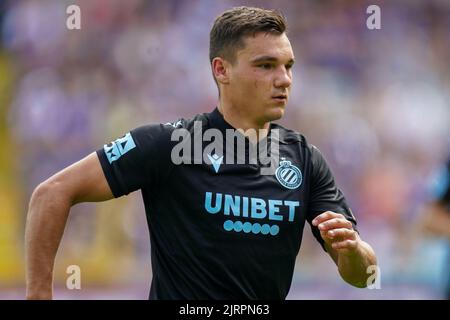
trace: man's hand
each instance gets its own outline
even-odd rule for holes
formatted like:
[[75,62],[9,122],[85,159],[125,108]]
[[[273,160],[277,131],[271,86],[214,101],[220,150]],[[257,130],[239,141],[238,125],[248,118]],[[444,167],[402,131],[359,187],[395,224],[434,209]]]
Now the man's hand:
[[325,248],[336,264],[340,274],[343,279],[350,284],[362,288],[368,285],[367,281],[368,277],[367,268],[372,265],[377,265],[377,260],[373,250],[368,243],[362,241],[358,234],[353,228],[352,223],[346,219],[343,215],[335,212],[328,211],[319,215],[312,221],[312,225],[317,227],[320,231],[321,236],[325,243]]
[[317,226],[320,231],[322,239],[330,246],[340,254],[344,254],[348,255],[356,252],[361,241],[357,233],[353,228],[352,223],[349,221],[341,214],[330,211],[327,211],[316,217],[312,222],[313,226]]

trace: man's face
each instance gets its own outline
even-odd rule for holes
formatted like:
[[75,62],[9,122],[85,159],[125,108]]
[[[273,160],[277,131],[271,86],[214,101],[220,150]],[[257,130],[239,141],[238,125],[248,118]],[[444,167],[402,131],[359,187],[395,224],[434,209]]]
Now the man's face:
[[235,63],[229,66],[229,84],[227,90],[233,106],[241,115],[249,118],[258,123],[263,123],[278,119],[282,117],[288,100],[292,81],[292,72],[291,68],[294,62],[294,56],[290,42],[285,34],[277,35],[266,33],[258,33],[254,36],[249,36],[244,39],[245,47],[237,51]]

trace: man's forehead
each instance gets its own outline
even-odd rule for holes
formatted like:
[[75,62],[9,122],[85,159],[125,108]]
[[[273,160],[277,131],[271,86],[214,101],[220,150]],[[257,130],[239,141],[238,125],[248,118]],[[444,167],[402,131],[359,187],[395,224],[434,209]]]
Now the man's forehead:
[[245,46],[237,52],[238,59],[241,55],[241,57],[252,61],[267,58],[274,58],[277,60],[290,60],[294,59],[292,48],[290,42],[288,38],[284,33],[281,35],[277,35],[266,33],[259,33],[254,36],[248,36],[243,39]]

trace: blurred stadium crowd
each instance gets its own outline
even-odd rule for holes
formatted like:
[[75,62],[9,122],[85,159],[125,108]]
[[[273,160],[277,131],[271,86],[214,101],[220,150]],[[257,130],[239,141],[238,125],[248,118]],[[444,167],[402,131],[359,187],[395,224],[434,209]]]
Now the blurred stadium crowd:
[[[445,240],[426,237],[418,228],[422,207],[429,199],[432,172],[442,164],[449,152],[450,86],[450,1],[312,1],[231,1],[181,0],[159,1],[129,0],[92,0],[76,1],[42,0],[4,1],[0,2],[0,191],[0,298],[22,298],[24,293],[23,236],[28,200],[34,188],[47,177],[139,125],[171,121],[214,109],[217,95],[208,60],[209,30],[217,14],[232,6],[250,5],[279,9],[287,16],[290,37],[296,57],[293,89],[286,116],[281,123],[302,133],[323,152],[359,221],[360,233],[377,251],[381,271],[381,290],[356,290],[342,283],[331,261],[307,231],[299,257],[289,298],[390,299],[441,298],[443,278],[449,275]],[[151,275],[148,234],[140,194],[136,194],[106,203],[77,205],[72,211],[55,270],[56,285],[62,298],[146,298]],[[83,291],[71,292],[65,291],[66,268],[70,263],[81,266]],[[66,6],[77,3],[81,9],[82,30],[67,30],[66,25]],[[366,8],[371,3],[381,7],[381,30],[368,30]]]

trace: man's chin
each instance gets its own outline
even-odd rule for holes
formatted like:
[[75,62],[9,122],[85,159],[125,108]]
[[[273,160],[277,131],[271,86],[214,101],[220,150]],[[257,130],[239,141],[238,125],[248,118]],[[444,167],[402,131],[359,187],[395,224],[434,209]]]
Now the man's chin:
[[283,104],[282,106],[280,105],[281,106],[272,107],[268,113],[267,115],[269,119],[268,121],[273,121],[281,119],[284,115],[285,111],[285,107]]

